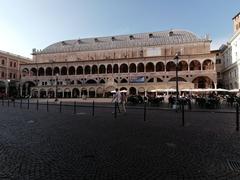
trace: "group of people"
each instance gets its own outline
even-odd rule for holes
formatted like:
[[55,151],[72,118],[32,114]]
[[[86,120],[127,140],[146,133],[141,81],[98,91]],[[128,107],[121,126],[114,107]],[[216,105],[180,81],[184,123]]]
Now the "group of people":
[[126,113],[126,109],[127,97],[125,93],[124,92],[120,92],[117,87],[115,90],[116,92],[113,96],[112,102],[115,103],[116,103],[116,105],[118,109],[119,113],[122,112]]

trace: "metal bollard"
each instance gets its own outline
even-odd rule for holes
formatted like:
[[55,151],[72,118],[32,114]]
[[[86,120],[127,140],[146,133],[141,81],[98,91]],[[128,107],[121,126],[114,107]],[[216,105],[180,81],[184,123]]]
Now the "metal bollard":
[[47,99],[47,112],[49,112],[49,104]]
[[59,106],[60,104],[59,111],[61,114],[62,110],[62,101],[60,101]]
[[76,101],[74,101],[74,114],[76,114]]
[[29,98],[28,100],[28,110],[29,108]]
[[185,122],[184,111],[184,103],[182,101],[182,126],[184,127],[185,126]]
[[7,102],[8,108],[9,106],[9,98]]
[[146,101],[144,101],[144,121],[146,121]]
[[93,100],[92,107],[92,116],[94,116],[95,112],[95,104]]
[[20,104],[20,108],[22,108],[22,100],[21,98]]
[[114,118],[117,118],[117,102],[115,102],[114,111]]
[[237,102],[236,107],[236,131],[239,131],[239,105]]
[[4,101],[2,97],[2,106],[4,106]]
[[15,107],[15,98],[13,102],[13,107]]
[[36,108],[38,112],[39,106],[39,101],[37,99]]

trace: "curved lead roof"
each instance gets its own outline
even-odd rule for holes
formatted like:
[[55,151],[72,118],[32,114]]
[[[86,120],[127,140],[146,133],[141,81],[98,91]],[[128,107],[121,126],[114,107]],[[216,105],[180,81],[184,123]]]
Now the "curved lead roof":
[[39,53],[55,53],[59,52],[84,51],[95,51],[100,50],[119,49],[124,48],[143,47],[163,45],[179,44],[195,42],[199,42],[208,41],[208,39],[202,39],[198,37],[193,33],[188,31],[182,30],[170,30],[166,31],[157,32],[149,33],[144,33],[124,35],[103,37],[80,39],[62,41],[52,44],[44,49]]

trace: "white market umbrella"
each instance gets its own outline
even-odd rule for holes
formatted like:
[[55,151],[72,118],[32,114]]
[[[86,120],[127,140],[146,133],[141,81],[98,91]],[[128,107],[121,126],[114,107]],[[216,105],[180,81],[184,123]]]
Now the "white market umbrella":
[[126,90],[121,90],[120,92],[126,93],[128,91]]
[[239,92],[239,89],[232,89],[227,92]]

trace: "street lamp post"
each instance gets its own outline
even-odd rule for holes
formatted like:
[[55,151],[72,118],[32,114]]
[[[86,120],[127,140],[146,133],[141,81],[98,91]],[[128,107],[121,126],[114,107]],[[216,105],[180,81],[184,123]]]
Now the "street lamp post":
[[56,93],[55,97],[55,101],[58,101],[58,75],[60,74],[56,73],[56,92],[54,93]]
[[10,82],[10,79],[7,79],[7,98],[9,98],[9,94],[10,90],[9,86]]
[[178,105],[179,98],[179,94],[178,79],[178,63],[180,52],[177,52],[174,58],[175,61],[176,59],[176,108]]

